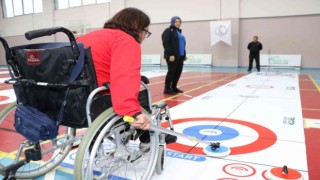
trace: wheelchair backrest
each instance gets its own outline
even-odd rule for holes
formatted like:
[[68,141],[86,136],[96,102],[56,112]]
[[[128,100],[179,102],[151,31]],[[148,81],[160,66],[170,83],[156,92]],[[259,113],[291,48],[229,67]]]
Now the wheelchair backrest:
[[79,61],[76,60],[73,52],[70,43],[44,43],[42,44],[34,44],[14,47],[10,49],[15,60],[17,68],[19,72],[19,77],[17,77],[17,83],[14,84],[14,88],[17,98],[18,103],[24,103],[36,108],[46,114],[51,118],[58,121],[58,116],[62,106],[64,106],[63,111],[63,117],[61,123],[63,125],[76,128],[87,127],[86,113],[85,109],[87,98],[92,90],[97,87],[97,82],[94,67],[91,56],[90,49],[84,49],[84,65],[81,69],[80,73],[74,81],[70,83],[70,79],[73,70]]

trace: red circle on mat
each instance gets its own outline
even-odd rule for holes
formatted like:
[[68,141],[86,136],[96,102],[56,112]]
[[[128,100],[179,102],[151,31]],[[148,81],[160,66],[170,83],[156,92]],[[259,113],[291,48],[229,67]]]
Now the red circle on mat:
[[[213,121],[217,121],[221,122],[221,121],[233,123],[243,125],[253,129],[259,134],[258,139],[253,142],[252,143],[236,147],[230,147],[231,153],[231,155],[234,155],[250,153],[262,150],[267,148],[271,146],[276,142],[277,138],[276,134],[272,131],[267,128],[264,127],[253,123],[244,121],[231,119],[215,118],[208,118],[205,117],[201,118],[195,118],[177,119],[171,122],[174,124],[177,124],[186,122],[195,121],[202,121],[206,120]],[[191,152],[190,153],[204,154],[203,149],[202,147],[197,147],[189,146],[184,144],[176,143],[172,143],[167,145],[168,148],[179,151],[186,152],[193,148]],[[166,128],[169,126],[168,123],[169,122],[165,122],[161,125]]]
[[[237,177],[248,177],[253,176],[256,172],[256,170],[251,166],[245,164],[235,163],[231,163],[233,164],[228,164],[223,167],[223,170],[226,174]],[[227,168],[232,169],[238,170],[241,171],[245,171],[249,173],[250,174],[242,175],[236,174],[229,171],[228,170]]]
[[262,177],[266,180],[268,180],[267,175],[266,177],[267,170],[266,170],[262,172]]
[[277,168],[273,168],[270,170],[270,174],[278,178],[291,180],[295,180],[302,179],[302,177],[301,173],[293,169],[288,168],[288,174],[283,174],[282,167],[275,167]]
[[0,96],[0,101],[4,101],[10,98],[7,96]]

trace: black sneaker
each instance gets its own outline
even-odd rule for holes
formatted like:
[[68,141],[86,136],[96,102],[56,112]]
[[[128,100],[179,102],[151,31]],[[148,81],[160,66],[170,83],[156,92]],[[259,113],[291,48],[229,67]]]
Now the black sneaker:
[[164,92],[164,94],[175,95],[177,94],[174,90],[170,89],[165,89]]
[[173,91],[177,93],[182,93],[185,92],[177,88],[174,88]]

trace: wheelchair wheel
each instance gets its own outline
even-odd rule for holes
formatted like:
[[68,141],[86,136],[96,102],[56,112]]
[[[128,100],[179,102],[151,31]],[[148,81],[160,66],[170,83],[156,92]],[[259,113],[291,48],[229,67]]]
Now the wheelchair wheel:
[[[33,178],[44,174],[50,171],[61,163],[64,158],[65,158],[72,147],[72,143],[68,143],[74,138],[76,133],[75,129],[62,126],[60,126],[59,130],[59,134],[56,139],[44,141],[40,142],[40,145],[42,153],[42,160],[38,161],[32,161],[21,167],[17,170],[16,175],[17,179],[29,178]],[[33,148],[34,144],[30,143],[21,135],[15,131],[14,124],[14,114],[16,107],[16,101],[3,109],[0,113],[0,135],[1,139],[0,144],[0,168],[2,168],[11,164],[12,164],[15,159],[21,160],[25,158],[24,150],[28,149]],[[20,155],[19,155],[17,150],[21,146],[23,150]]]
[[158,175],[162,174],[164,168],[164,164],[165,154],[164,146],[159,146],[159,151],[157,160],[156,165],[156,169],[155,167],[156,172]]
[[154,171],[158,148],[158,137],[156,133],[152,132],[148,133],[148,137],[151,143],[150,150],[147,152],[140,151],[139,146],[140,142],[138,136],[137,131],[127,123],[122,120],[122,118],[114,113],[112,108],[109,108],[97,117],[86,132],[81,142],[76,155],[75,162],[75,169],[74,174],[76,180],[91,179],[126,179],[139,180],[150,179]]

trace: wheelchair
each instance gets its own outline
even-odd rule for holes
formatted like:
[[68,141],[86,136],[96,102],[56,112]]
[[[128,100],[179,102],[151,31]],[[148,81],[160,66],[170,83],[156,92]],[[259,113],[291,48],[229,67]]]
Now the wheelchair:
[[[26,32],[25,36],[29,40],[40,37],[53,35],[59,32],[66,34],[70,42],[62,43],[46,43],[22,45],[10,48],[5,40],[0,37],[1,42],[5,50],[6,61],[11,78],[4,82],[13,86],[17,101],[6,106],[0,113],[0,136],[7,138],[0,141],[0,174],[6,179],[31,179],[49,172],[58,166],[68,155],[73,148],[75,142],[79,142],[74,165],[74,179],[80,180],[103,179],[150,179],[154,173],[160,174],[163,170],[166,146],[165,139],[165,134],[155,131],[144,131],[133,128],[130,124],[124,121],[122,116],[118,115],[113,111],[110,94],[105,93],[109,88],[108,82],[98,88],[95,75],[94,66],[90,52],[90,48],[84,49],[82,45],[77,43],[73,34],[70,30],[62,27],[57,27]],[[19,104],[26,104],[40,111],[56,121],[59,128],[57,137],[41,140],[34,142],[14,129],[16,110]],[[168,121],[170,130],[173,130],[169,109],[166,103],[152,104],[151,92],[148,86],[149,81],[146,77],[142,77],[139,95],[139,101],[144,113],[150,116],[150,121],[153,126],[161,127],[161,121]],[[139,138],[143,135],[150,143],[150,148],[146,151],[141,151]]]

